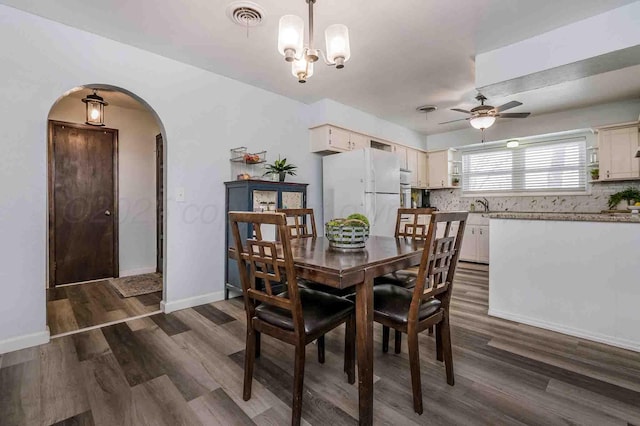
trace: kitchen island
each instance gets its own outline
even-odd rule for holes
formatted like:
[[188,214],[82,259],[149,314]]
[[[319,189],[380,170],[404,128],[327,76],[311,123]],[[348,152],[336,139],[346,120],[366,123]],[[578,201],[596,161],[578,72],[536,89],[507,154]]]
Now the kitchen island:
[[490,221],[490,260],[489,315],[511,320],[640,352],[640,217],[627,214],[563,213],[523,213],[501,212],[488,214]]

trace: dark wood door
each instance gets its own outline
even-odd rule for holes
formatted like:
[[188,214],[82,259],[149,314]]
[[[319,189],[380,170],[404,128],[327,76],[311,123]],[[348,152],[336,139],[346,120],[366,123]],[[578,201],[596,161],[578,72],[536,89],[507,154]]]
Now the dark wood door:
[[53,276],[50,280],[54,285],[118,276],[117,213],[117,130],[102,128],[98,129],[68,123],[50,122],[51,137],[50,156],[51,161],[50,174],[53,200],[50,213],[51,235],[52,268]]
[[157,272],[162,273],[163,271],[163,249],[164,235],[163,230],[164,208],[164,174],[163,139],[161,134],[156,135],[156,217],[157,255]]

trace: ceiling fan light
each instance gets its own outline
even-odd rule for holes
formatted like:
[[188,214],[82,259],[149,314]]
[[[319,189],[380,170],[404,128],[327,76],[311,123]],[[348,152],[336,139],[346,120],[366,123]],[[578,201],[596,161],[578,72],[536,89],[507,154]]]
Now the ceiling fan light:
[[298,78],[299,83],[305,83],[307,79],[313,75],[313,62],[309,62],[304,58],[298,60],[294,60],[292,63],[292,73],[294,77]]
[[511,140],[506,143],[507,148],[517,148],[519,145],[519,141],[517,140]]
[[343,68],[344,67],[344,63],[350,59],[350,45],[348,28],[344,25],[340,24],[335,24],[326,28],[325,33],[325,37],[327,54],[327,58],[330,62],[335,63],[338,69]]
[[477,116],[479,117],[474,117],[470,119],[470,123],[473,128],[482,130],[491,127],[494,123],[496,119],[494,116]]
[[300,17],[293,15],[286,15],[281,17],[279,22],[278,45],[278,49],[288,62],[292,62],[294,60],[294,56],[298,55],[303,51],[304,35],[304,21]]

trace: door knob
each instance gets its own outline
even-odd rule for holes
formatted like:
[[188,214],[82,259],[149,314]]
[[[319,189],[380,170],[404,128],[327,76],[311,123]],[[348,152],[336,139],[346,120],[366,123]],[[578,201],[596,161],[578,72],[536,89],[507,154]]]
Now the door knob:
[[108,210],[107,209],[104,213],[105,216],[111,216],[111,212]]

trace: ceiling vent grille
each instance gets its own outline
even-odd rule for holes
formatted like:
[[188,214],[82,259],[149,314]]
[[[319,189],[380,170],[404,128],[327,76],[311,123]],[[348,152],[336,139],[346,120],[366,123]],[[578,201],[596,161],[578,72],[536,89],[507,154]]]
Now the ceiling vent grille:
[[238,1],[230,4],[227,8],[227,16],[234,23],[243,27],[254,27],[259,25],[262,23],[264,15],[264,9],[255,3],[246,1]]

